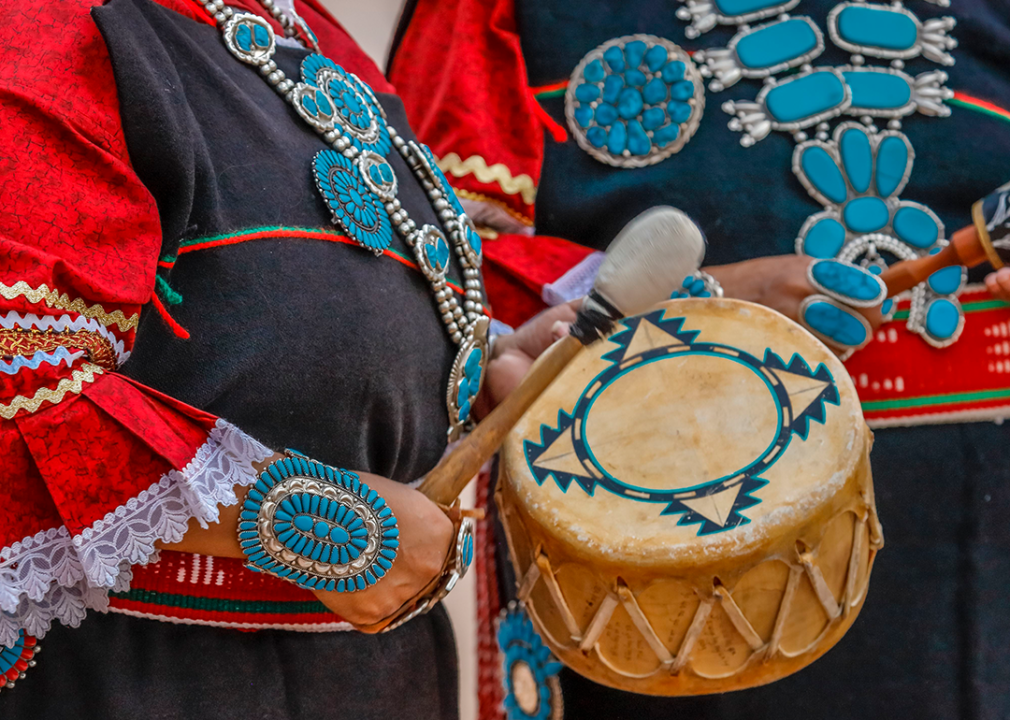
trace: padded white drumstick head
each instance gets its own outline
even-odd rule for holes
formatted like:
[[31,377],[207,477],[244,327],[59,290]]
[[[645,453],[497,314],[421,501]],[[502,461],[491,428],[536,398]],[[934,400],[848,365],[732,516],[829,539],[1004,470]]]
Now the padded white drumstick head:
[[698,270],[704,259],[706,244],[704,235],[692,219],[680,210],[667,206],[658,206],[645,211],[625,226],[609,247],[594,284],[594,290],[626,316],[639,314],[670,298],[671,294],[683,284],[684,278]]

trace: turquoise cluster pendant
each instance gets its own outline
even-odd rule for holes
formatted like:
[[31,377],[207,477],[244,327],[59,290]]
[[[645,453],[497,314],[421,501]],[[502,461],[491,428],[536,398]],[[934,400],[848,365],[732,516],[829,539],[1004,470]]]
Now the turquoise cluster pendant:
[[[322,54],[312,53],[301,62],[299,83],[287,78],[272,59],[277,47],[273,29],[265,19],[249,13],[237,13],[225,8],[218,19],[227,49],[239,60],[256,68],[309,126],[330,146],[314,155],[311,169],[316,186],[334,224],[364,248],[379,256],[390,247],[395,231],[413,250],[418,266],[432,286],[436,304],[451,340],[460,347],[450,373],[447,393],[448,437],[452,442],[471,421],[474,402],[482,385],[489,356],[488,339],[489,320],[483,313],[483,294],[480,272],[482,257],[481,239],[429,149],[421,143],[406,142],[387,121],[386,114],[369,86]],[[397,199],[398,179],[387,155],[395,146],[423,187],[446,232],[432,225],[417,226]],[[451,247],[455,249],[463,274],[464,300],[461,304],[447,284]]]

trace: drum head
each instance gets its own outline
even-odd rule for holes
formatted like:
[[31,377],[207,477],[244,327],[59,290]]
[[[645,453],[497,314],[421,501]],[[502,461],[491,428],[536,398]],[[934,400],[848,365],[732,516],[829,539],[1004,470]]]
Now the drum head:
[[767,550],[770,537],[788,535],[823,509],[848,481],[864,454],[864,425],[857,396],[845,369],[832,352],[798,325],[762,306],[731,300],[674,300],[643,316],[627,319],[610,338],[584,350],[536,402],[510,435],[504,450],[508,480],[519,504],[534,522],[563,543],[579,548],[579,554],[601,562],[643,568],[703,564],[715,558]]

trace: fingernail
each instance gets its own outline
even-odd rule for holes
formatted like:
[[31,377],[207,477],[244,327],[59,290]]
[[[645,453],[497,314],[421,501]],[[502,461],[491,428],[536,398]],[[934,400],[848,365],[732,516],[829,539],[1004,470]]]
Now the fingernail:
[[556,339],[560,339],[569,333],[571,324],[567,322],[558,320],[552,325],[552,336]]

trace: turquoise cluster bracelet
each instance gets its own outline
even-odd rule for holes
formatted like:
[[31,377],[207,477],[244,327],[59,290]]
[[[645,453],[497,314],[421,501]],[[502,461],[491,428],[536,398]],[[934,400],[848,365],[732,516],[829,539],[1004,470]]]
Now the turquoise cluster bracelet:
[[295,455],[272,462],[261,474],[259,480],[248,492],[240,518],[238,536],[250,570],[270,573],[308,589],[349,592],[365,589],[382,579],[396,558],[399,545],[399,531],[396,518],[382,497],[353,473]]

